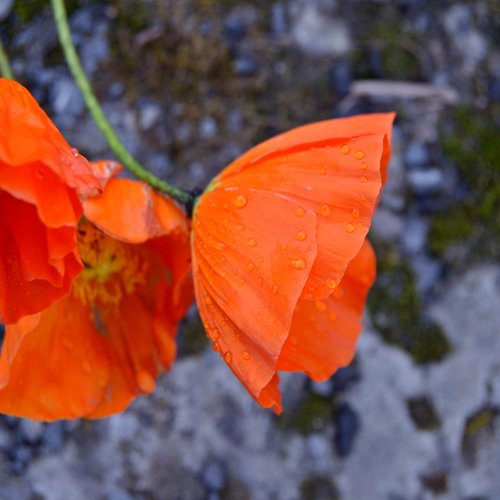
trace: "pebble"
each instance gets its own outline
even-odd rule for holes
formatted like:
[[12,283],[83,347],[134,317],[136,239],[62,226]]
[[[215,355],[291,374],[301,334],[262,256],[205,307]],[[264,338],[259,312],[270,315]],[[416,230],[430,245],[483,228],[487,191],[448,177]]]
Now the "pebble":
[[199,132],[200,138],[205,139],[211,139],[217,135],[218,129],[217,121],[212,117],[208,116],[203,118],[199,126]]
[[13,5],[13,0],[0,0],[0,21],[2,21],[8,17],[12,9]]
[[419,196],[425,197],[426,196],[432,196],[442,192],[444,185],[444,176],[441,170],[435,166],[430,168],[424,169],[420,168],[412,170],[407,174],[407,180],[410,188],[413,193]]
[[41,438],[44,431],[44,424],[40,422],[27,419],[22,419],[19,426],[21,434],[26,441],[32,444],[39,440]]
[[248,56],[243,55],[238,57],[234,61],[233,65],[234,73],[238,76],[244,76],[246,77],[253,76],[257,73],[258,67],[256,63],[252,58]]
[[286,33],[288,29],[287,21],[286,16],[286,11],[284,6],[282,2],[277,2],[272,5],[271,14],[271,22],[272,30],[275,35],[282,35]]
[[416,216],[409,216],[405,224],[402,242],[402,246],[404,251],[409,254],[416,254],[424,251],[426,245],[429,229],[429,222],[424,218]]
[[63,422],[61,421],[57,421],[47,424],[47,425],[43,434],[42,440],[45,448],[52,452],[58,452],[62,450],[65,444]]
[[339,457],[344,458],[350,453],[353,447],[354,441],[359,431],[360,425],[358,416],[354,411],[347,403],[343,403],[335,413],[334,417],[335,429],[335,437],[334,439],[336,452]]
[[424,143],[417,141],[411,141],[406,148],[405,154],[404,156],[406,165],[411,167],[428,165],[430,160],[430,155],[427,147]]
[[216,459],[212,459],[206,466],[202,472],[202,477],[203,481],[209,490],[218,491],[222,489],[225,485],[227,480],[227,474],[225,465],[220,461]]

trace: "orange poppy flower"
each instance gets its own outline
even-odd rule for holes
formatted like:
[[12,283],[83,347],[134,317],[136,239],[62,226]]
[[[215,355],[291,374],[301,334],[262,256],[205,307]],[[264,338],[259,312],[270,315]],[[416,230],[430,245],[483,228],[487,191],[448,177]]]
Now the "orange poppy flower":
[[74,282],[69,295],[55,302],[40,313],[22,318],[17,324],[8,326],[0,359],[0,412],[40,420],[82,417],[100,418],[123,410],[137,394],[150,393],[154,388],[157,375],[171,366],[176,354],[175,339],[177,324],[193,300],[190,266],[188,222],[183,212],[171,201],[157,194],[145,184],[127,179],[111,179],[102,196],[87,199],[83,202],[85,217],[78,226],[78,251],[85,268]]
[[231,369],[260,404],[281,412],[277,370],[302,371],[317,381],[324,380],[352,360],[366,294],[375,277],[375,257],[370,245],[365,239],[387,170],[393,114],[375,114],[326,121],[303,126],[273,138],[252,149],[233,162],[211,183],[196,205],[193,220],[192,257],[196,298],[206,330],[213,343]]
[[69,292],[73,280],[82,268],[76,249],[76,225],[83,211],[77,194],[93,192],[100,188],[100,184],[93,174],[88,161],[70,147],[54,125],[25,88],[13,81],[0,78],[0,235],[0,321],[7,323],[17,322],[22,316],[38,312]]

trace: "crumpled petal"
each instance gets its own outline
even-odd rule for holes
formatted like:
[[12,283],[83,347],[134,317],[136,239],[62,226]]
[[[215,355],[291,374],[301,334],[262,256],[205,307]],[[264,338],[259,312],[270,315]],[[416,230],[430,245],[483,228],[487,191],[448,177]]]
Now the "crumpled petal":
[[[365,239],[386,174],[390,150],[390,134],[394,113],[325,121],[298,128],[262,143],[241,156],[215,178],[195,206],[193,221],[193,268],[196,296],[202,319],[215,348],[260,405],[281,411],[277,370],[304,371],[317,380],[322,379],[351,358],[359,328],[360,310],[372,279],[373,255]],[[311,319],[317,322],[312,330],[324,332],[324,338],[305,346],[307,337],[303,332]],[[331,323],[334,313],[342,319],[336,324]],[[318,309],[329,311],[330,315],[320,317]],[[345,290],[345,299],[338,301],[340,290]],[[289,263],[286,271],[278,266],[285,262]],[[293,348],[297,345],[304,349],[302,354]],[[292,253],[298,248],[302,249],[300,256]]]

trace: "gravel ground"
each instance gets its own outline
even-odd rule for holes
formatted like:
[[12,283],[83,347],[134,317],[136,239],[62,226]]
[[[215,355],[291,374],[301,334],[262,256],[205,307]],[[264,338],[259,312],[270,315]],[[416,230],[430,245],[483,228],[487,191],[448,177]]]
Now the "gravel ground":
[[[389,181],[370,232],[379,257],[379,276],[370,298],[356,360],[325,383],[315,384],[296,374],[283,378],[285,412],[279,419],[256,405],[205,341],[195,309],[180,328],[180,357],[171,372],[162,377],[153,396],[137,399],[125,413],[100,421],[67,421],[45,424],[0,415],[0,500],[157,499],[344,499],[351,500],[500,499],[500,334],[498,327],[500,304],[500,112],[500,48],[498,38],[500,11],[498,2],[323,0],[256,1],[216,0],[68,0],[73,37],[106,113],[131,152],[156,174],[188,189],[201,188],[235,156],[262,139],[305,122],[363,112],[397,110]],[[12,59],[13,71],[28,86],[74,146],[91,159],[112,156],[90,118],[65,66],[47,3],[0,0],[0,34]]]

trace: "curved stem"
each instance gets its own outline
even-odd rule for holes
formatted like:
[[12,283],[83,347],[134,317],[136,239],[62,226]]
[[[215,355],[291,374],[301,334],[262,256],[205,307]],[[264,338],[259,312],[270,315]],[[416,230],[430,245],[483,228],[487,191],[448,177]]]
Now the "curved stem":
[[111,148],[125,167],[137,177],[150,185],[183,203],[189,202],[193,199],[190,194],[159,179],[137,162],[122,143],[104,113],[96,97],[84,72],[74,45],[72,41],[65,8],[64,0],[51,0],[55,20],[57,27],[59,39],[64,52],[65,58],[72,74],[84,98],[86,105],[99,129],[106,139]]
[[14,80],[14,78],[6,51],[5,51],[0,37],[0,75],[8,79]]

